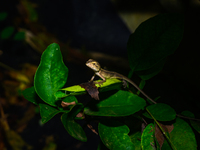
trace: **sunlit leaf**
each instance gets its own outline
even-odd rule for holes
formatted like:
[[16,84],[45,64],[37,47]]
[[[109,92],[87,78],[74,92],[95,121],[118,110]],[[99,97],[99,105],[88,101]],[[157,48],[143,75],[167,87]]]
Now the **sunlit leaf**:
[[[60,98],[68,96],[78,95],[82,95],[82,94],[86,93],[86,90],[80,86],[79,85],[75,85],[73,86],[67,87],[60,90],[55,93],[56,98]],[[106,82],[105,82],[100,86],[99,84],[95,84],[98,88],[100,92],[104,92],[116,89],[120,89],[121,85],[122,85],[121,82],[123,81],[116,79],[107,79]],[[96,80],[99,81],[101,80]]]

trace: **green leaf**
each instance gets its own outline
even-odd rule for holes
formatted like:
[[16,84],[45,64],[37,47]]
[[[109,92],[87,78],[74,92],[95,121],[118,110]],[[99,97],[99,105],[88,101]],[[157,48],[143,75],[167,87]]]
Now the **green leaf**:
[[67,80],[68,74],[68,69],[64,64],[62,58],[62,54],[61,54],[59,45],[55,43],[49,45],[45,51],[43,53],[41,57],[41,61],[39,66],[36,72],[34,82],[34,86],[37,93],[41,99],[50,105],[55,106],[57,106],[56,102],[57,100],[55,96],[55,93],[62,87],[63,87]]
[[184,111],[180,114],[187,117],[195,118],[194,114],[192,112],[188,111]]
[[141,132],[139,131],[135,133],[130,135],[130,137],[133,144],[134,142],[135,149],[133,150],[141,150]]
[[123,91],[121,90],[106,99],[99,101],[91,101],[84,109],[84,113],[88,115],[101,116],[125,116],[133,114],[141,109],[143,109],[144,108],[146,104],[145,100],[136,95],[133,94],[127,91]]
[[[190,120],[190,123],[193,128],[199,133],[200,133],[200,122],[198,121]],[[181,114],[187,117],[194,118],[195,118],[194,114],[192,112],[188,111],[183,111]]]
[[196,121],[190,120],[191,125],[200,135],[200,122],[198,121]]
[[[76,86],[72,86],[64,88],[58,91],[55,95],[57,98],[60,98],[68,96],[77,95],[81,95],[86,93],[86,90],[79,85],[74,85]],[[117,79],[113,79],[115,78],[111,79],[107,79],[106,82],[104,82],[100,87],[99,84],[95,84],[99,89],[100,92],[103,92],[112,90],[116,89],[120,89],[120,88],[122,85],[122,81]],[[97,80],[100,81],[102,80]]]
[[21,31],[19,32],[17,32],[14,37],[14,40],[24,40],[25,38],[25,32]]
[[1,39],[7,39],[12,35],[14,31],[14,27],[10,26],[9,26],[5,28],[4,28],[1,33]]
[[22,93],[25,99],[26,99],[36,105],[40,104],[39,103],[38,97],[39,98],[36,92],[35,91],[34,86],[29,88],[28,88],[23,91]]
[[82,110],[83,106],[84,105],[76,105],[69,113],[65,113],[61,116],[61,120],[65,128],[70,135],[76,139],[81,141],[86,142],[87,140],[86,134],[85,133],[81,126],[76,122],[75,121],[74,119],[77,114],[78,113]]
[[78,103],[78,101],[75,96],[67,96],[69,97],[65,97],[62,101],[64,102],[68,102],[68,103],[76,101],[74,102],[77,103]]
[[134,72],[142,79],[145,80],[147,80],[158,74],[162,69],[163,68],[166,61],[166,59],[164,59],[160,61],[150,68],[146,70]]
[[156,16],[151,18],[140,24],[140,25],[136,30],[129,38],[127,46],[128,52],[128,57],[131,69],[131,70],[138,71],[146,70],[152,67],[165,58],[170,55],[174,53],[174,52],[178,47],[180,42],[181,42],[184,30],[184,22],[183,15],[177,14],[160,14]]
[[[171,121],[176,118],[176,114],[175,110],[168,105],[163,103],[156,103],[158,104],[154,104],[149,106],[148,105],[146,109],[148,109],[152,115],[153,115],[156,120],[161,121]],[[146,114],[148,115],[145,115],[146,117],[151,118],[150,115]]]
[[196,141],[195,136],[190,126],[183,120],[179,118],[177,118],[176,121],[176,123],[174,123],[174,128],[172,132],[170,134],[170,138],[172,142],[177,149],[178,150],[195,150],[197,149],[197,145]]
[[104,142],[100,141],[98,146],[97,150],[110,150],[102,143]]
[[111,120],[106,120],[99,123],[98,127],[99,133],[99,135],[102,141],[109,149],[114,150],[134,150],[134,145],[131,141],[130,137],[128,135],[129,131],[130,132],[129,128],[125,125],[117,121],[112,120],[110,119]]
[[1,12],[0,15],[0,21],[5,20],[5,18],[6,18],[8,14],[5,12]]
[[141,142],[142,150],[155,150],[154,134],[155,132],[155,127],[152,123],[148,125],[144,130],[142,134]]
[[61,112],[61,111],[56,108],[53,107],[49,105],[40,103],[39,105],[40,107],[40,115],[41,113],[42,122],[43,124],[47,122],[57,114]]

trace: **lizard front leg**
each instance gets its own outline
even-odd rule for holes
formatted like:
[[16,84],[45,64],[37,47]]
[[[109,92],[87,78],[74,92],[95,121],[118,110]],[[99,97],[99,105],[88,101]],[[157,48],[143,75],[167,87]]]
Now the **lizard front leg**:
[[92,82],[94,79],[96,74],[94,74],[89,82]]
[[[93,81],[95,77],[96,74],[94,74],[90,80],[89,82],[93,82],[95,84],[99,84],[100,87],[105,81],[106,81],[104,77],[100,77],[104,80],[100,81]],[[99,75],[98,74],[98,76],[99,76]]]
[[95,84],[99,84],[100,87],[105,81],[106,83],[106,79],[105,79],[99,72],[95,74],[97,75],[104,80],[100,81],[94,81]]

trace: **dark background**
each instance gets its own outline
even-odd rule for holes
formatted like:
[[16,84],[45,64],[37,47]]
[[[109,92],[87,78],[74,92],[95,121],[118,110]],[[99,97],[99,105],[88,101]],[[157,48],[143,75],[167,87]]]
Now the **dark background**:
[[[0,40],[0,62],[8,66],[1,65],[0,68],[1,89],[0,94],[1,106],[7,116],[7,121],[11,129],[16,131],[25,141],[35,149],[42,149],[45,145],[46,138],[52,135],[56,144],[58,149],[75,150],[75,149],[88,150],[96,149],[100,138],[92,132],[87,127],[86,130],[88,141],[85,143],[78,141],[71,137],[64,128],[60,120],[60,115],[57,115],[47,123],[43,125],[40,124],[40,116],[35,105],[33,109],[33,116],[22,124],[17,124],[18,120],[22,119],[30,108],[32,108],[32,104],[28,103],[20,94],[19,87],[12,88],[12,85],[19,81],[8,73],[13,69],[20,71],[25,62],[38,67],[41,54],[50,43],[55,42],[59,43],[61,48],[66,66],[69,68],[69,78],[66,86],[77,84],[88,81],[93,74],[85,65],[85,61],[90,57],[95,58],[104,66],[127,76],[129,69],[127,58],[127,54],[126,45],[129,37],[136,27],[130,28],[131,25],[139,24],[150,17],[160,13],[177,12],[185,14],[185,30],[183,39],[174,55],[169,57],[162,72],[148,81],[145,87],[145,91],[148,91],[148,95],[154,97],[161,96],[161,101],[176,109],[177,114],[184,110],[188,110],[196,114],[200,118],[199,114],[200,102],[199,104],[200,64],[199,54],[200,16],[199,9],[200,5],[200,1],[178,1],[171,2],[163,0],[158,1],[156,0],[151,1],[147,0],[142,1],[138,0],[59,0],[55,1],[49,0],[43,0],[27,1],[29,5],[21,1],[0,1],[0,12],[7,12],[8,16],[5,20],[0,22],[0,33],[6,26],[12,26],[16,29],[10,39]],[[14,34],[23,28],[30,32],[36,36],[34,42],[37,48],[25,40],[20,41],[12,40]],[[5,137],[1,135],[1,142],[8,149],[12,149]],[[31,20],[30,6],[34,9],[37,14],[36,20]],[[15,100],[12,104],[8,95],[15,91]],[[135,83],[139,83],[138,77],[135,77]],[[26,88],[33,85],[31,81]],[[33,81],[33,74],[28,77],[32,79]],[[124,19],[119,15],[123,13]],[[22,131],[18,129],[24,127]],[[1,128],[1,133],[5,132]]]

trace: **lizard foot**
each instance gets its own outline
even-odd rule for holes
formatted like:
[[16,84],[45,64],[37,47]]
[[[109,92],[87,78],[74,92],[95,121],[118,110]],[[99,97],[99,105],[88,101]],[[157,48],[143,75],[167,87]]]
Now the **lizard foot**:
[[94,84],[99,84],[100,88],[101,86],[101,84],[102,86],[105,81],[93,81]]

